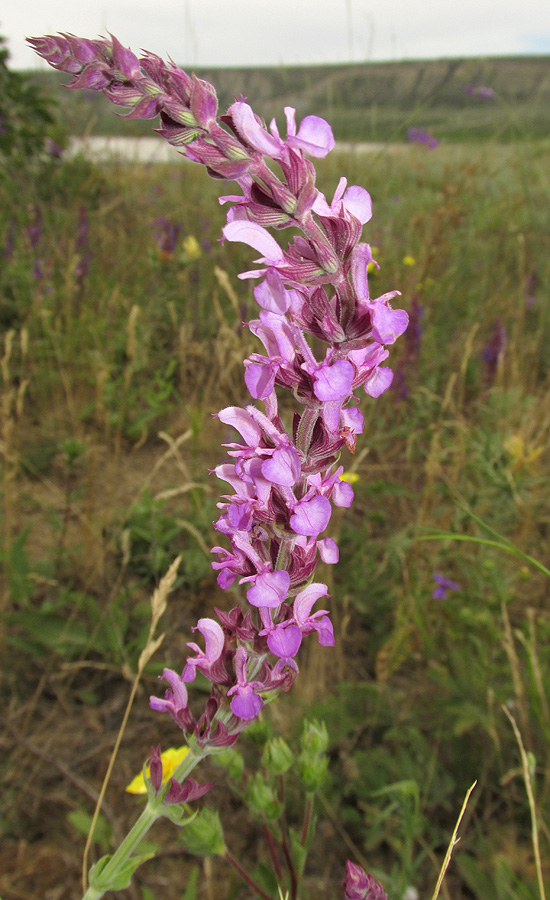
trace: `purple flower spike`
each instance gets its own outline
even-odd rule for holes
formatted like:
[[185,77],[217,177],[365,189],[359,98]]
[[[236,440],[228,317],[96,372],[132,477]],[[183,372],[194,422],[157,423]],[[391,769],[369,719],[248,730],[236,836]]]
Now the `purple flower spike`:
[[[163,698],[151,698],[151,708],[169,713],[179,727],[203,749],[231,746],[263,706],[262,694],[288,690],[299,672],[295,658],[305,637],[316,631],[321,646],[334,645],[333,629],[326,610],[312,611],[315,602],[327,594],[327,586],[314,581],[316,562],[337,563],[339,551],[332,537],[320,537],[330,524],[332,507],[350,507],[354,490],[340,479],[339,456],[345,446],[352,452],[365,424],[355,391],[361,386],[372,399],[380,396],[391,384],[393,372],[383,364],[391,346],[407,327],[407,313],[390,307],[396,291],[370,298],[367,267],[374,262],[371,247],[362,240],[362,228],[372,217],[372,200],[367,190],[340,177],[330,204],[318,190],[313,160],[325,157],[335,145],[331,126],[318,116],[308,116],[297,126],[295,109],[286,107],[286,138],[279,133],[275,119],[267,126],[244,99],[236,100],[220,117],[214,86],[145,50],[139,57],[113,37],[88,40],[66,34],[33,39],[29,43],[53,67],[72,76],[68,88],[97,90],[135,119],[160,116],[159,134],[189,160],[204,166],[211,177],[236,183],[219,201],[229,204],[223,238],[252,248],[260,266],[239,274],[240,278],[260,278],[254,290],[259,316],[246,324],[262,345],[245,360],[245,384],[256,405],[226,407],[217,414],[221,423],[236,430],[238,438],[225,444],[228,459],[213,470],[227,491],[218,502],[219,518],[213,525],[230,547],[213,547],[218,584],[223,590],[246,584],[248,607],[197,621],[205,646],[191,641],[182,676],[167,668],[162,675],[169,685]],[[198,720],[189,712],[187,686],[199,670],[212,683],[211,693]],[[372,879],[349,868],[346,900],[382,900],[382,894],[370,893]],[[179,222],[156,221],[160,258],[171,259],[179,240]],[[172,784],[167,802],[185,802],[207,788]],[[41,242],[41,212],[32,214],[27,241],[37,251]],[[87,239],[87,221],[83,217],[75,245],[83,267]],[[408,137],[432,148],[437,139],[418,129]],[[292,229],[291,241],[281,247],[270,229],[280,234],[286,227]],[[439,596],[459,586],[437,579]],[[151,761],[153,783],[159,782],[157,751]],[[11,230],[3,254],[8,259],[13,252]],[[36,277],[42,277],[42,263],[35,252]]]

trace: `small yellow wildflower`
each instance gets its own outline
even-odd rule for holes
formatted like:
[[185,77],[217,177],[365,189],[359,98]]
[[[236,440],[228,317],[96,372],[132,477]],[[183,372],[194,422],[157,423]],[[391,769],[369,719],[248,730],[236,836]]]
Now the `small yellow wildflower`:
[[513,465],[511,470],[517,471],[525,467],[528,469],[539,459],[544,450],[543,446],[536,447],[531,444],[526,445],[523,435],[516,433],[509,437],[504,443],[504,448],[508,453],[512,459]]
[[199,258],[201,254],[201,248],[196,238],[192,235],[189,235],[183,239],[182,244],[186,260],[189,261]]
[[416,265],[416,261],[414,257],[410,255],[406,255],[402,260],[403,264],[407,266],[412,267]]
[[[189,752],[189,746],[183,746],[179,748],[170,748],[160,754],[163,768],[163,784],[171,778],[177,768]],[[126,792],[137,795],[147,793],[143,772],[133,778],[133,779],[126,788]],[[148,765],[146,771],[147,776],[150,777],[150,767]]]
[[346,483],[352,484],[356,483],[361,477],[355,472],[350,472],[344,471],[339,477],[341,481],[348,482]]

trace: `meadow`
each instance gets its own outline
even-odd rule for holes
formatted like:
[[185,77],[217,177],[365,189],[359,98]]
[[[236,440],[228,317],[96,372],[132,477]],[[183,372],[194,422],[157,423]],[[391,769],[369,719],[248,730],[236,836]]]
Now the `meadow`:
[[[351,857],[380,879],[391,900],[431,896],[466,790],[477,781],[460,827],[461,839],[440,890],[444,900],[534,900],[540,896],[540,875],[550,885],[550,617],[549,604],[550,512],[548,435],[550,427],[550,145],[547,138],[499,141],[494,139],[426,146],[388,143],[375,153],[336,150],[318,164],[318,187],[331,196],[341,174],[371,191],[375,215],[364,231],[381,269],[370,274],[374,295],[398,288],[412,322],[393,353],[394,385],[382,398],[361,400],[367,425],[356,455],[341,459],[354,481],[355,505],[332,518],[331,532],[340,545],[340,565],[322,573],[330,588],[336,648],[307,647],[297,685],[244,734],[241,748],[252,767],[273,730],[294,742],[306,714],[327,723],[330,768],[319,797],[317,830],[304,883],[309,897],[339,896],[344,860]],[[222,407],[247,402],[241,362],[255,347],[242,323],[255,314],[251,286],[235,277],[252,258],[246,249],[218,242],[225,216],[217,201],[219,186],[191,164],[139,166],[120,161],[96,166],[80,158],[32,160],[0,180],[0,328],[2,553],[2,706],[7,710],[1,739],[4,785],[0,801],[0,897],[4,900],[69,900],[78,896],[82,849],[150,627],[150,596],[177,554],[183,558],[161,627],[166,639],[144,670],[94,835],[99,854],[115,847],[135,817],[139,800],[124,791],[153,745],[178,745],[177,729],[147,707],[164,664],[178,668],[197,617],[224,603],[210,565],[218,489],[210,470],[220,463],[227,434],[212,414]],[[168,823],[151,834],[157,857],[139,870],[128,896],[135,900],[249,897],[224,861],[191,856]],[[220,808],[231,847],[252,869],[265,859],[261,821],[247,821],[237,774],[207,764],[216,785],[207,800]],[[506,710],[517,724],[523,755]]]

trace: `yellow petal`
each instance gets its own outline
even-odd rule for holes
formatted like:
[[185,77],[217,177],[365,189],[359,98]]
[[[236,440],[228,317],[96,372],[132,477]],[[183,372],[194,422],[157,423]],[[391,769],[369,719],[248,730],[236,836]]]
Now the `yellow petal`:
[[342,481],[346,482],[352,484],[356,483],[360,478],[358,474],[354,472],[348,472],[344,471],[339,477],[341,482]]
[[[189,752],[189,747],[183,746],[179,748],[169,748],[161,754],[161,758],[163,769],[163,784],[172,776],[177,768]],[[137,795],[147,793],[143,772],[133,778],[133,779],[126,788],[126,792]],[[150,767],[147,766],[146,771],[147,777],[150,777]]]

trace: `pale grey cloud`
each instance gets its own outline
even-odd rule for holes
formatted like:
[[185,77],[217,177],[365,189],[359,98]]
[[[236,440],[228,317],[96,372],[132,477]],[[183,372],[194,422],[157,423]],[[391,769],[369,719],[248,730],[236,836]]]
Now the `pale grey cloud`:
[[423,4],[405,0],[300,0],[107,0],[27,0],[8,4],[0,20],[0,32],[8,37],[13,67],[33,67],[36,63],[33,53],[25,47],[24,36],[69,31],[89,38],[109,30],[133,49],[144,47],[189,66],[326,63],[359,60],[505,55],[548,52],[550,41],[550,3],[546,0],[451,0],[441,0]]

